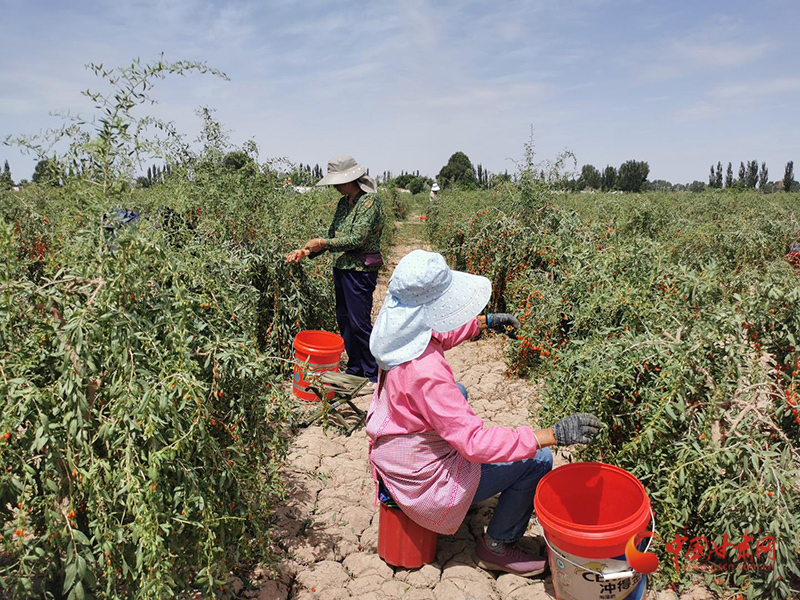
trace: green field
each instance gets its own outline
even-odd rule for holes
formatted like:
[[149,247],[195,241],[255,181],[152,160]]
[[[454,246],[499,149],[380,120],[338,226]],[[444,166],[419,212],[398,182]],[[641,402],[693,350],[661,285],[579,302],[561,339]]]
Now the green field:
[[[515,312],[523,323],[517,339],[506,346],[510,372],[526,375],[543,384],[548,422],[574,412],[595,412],[608,426],[602,442],[579,456],[622,466],[635,474],[647,488],[657,516],[662,565],[658,583],[687,587],[704,564],[707,584],[716,591],[740,590],[748,597],[787,597],[797,585],[800,530],[800,418],[797,407],[800,378],[800,296],[799,273],[786,259],[788,245],[800,237],[798,194],[737,194],[722,192],[699,194],[562,194],[537,184],[511,186],[492,193],[446,193],[428,219],[431,239],[456,267],[490,276],[494,290],[491,309]],[[750,540],[751,568],[741,567],[739,549],[731,546],[709,560],[708,553],[727,536],[732,546]]]
[[[223,592],[230,575],[272,563],[272,514],[285,495],[279,471],[297,418],[284,383],[291,371],[292,338],[300,329],[335,329],[329,256],[287,267],[283,256],[309,238],[325,232],[338,198],[330,188],[299,195],[285,181],[298,171],[281,162],[259,164],[254,144],[232,148],[206,109],[198,150],[189,148],[162,123],[132,117],[130,109],[148,100],[145,84],[170,72],[213,71],[193,63],[135,65],[103,74],[118,93],[91,97],[100,116],[91,131],[67,127],[61,132],[69,143],[62,155],[40,155],[37,182],[18,191],[0,189],[0,392],[7,401],[0,417],[0,585],[6,597],[93,598],[166,598],[197,591],[207,597]],[[607,426],[599,441],[579,456],[626,467],[645,484],[657,516],[661,562],[655,585],[688,588],[698,576],[719,593],[784,599],[800,587],[800,418],[798,414],[800,275],[787,259],[788,245],[800,239],[799,194],[715,190],[704,193],[574,194],[532,167],[530,144],[522,172],[480,192],[445,184],[438,200],[381,188],[389,222],[413,218],[397,231],[397,243],[413,243],[421,229],[455,268],[489,276],[494,286],[489,310],[515,312],[523,325],[506,347],[509,373],[529,377],[541,386],[548,423],[576,411],[596,413]],[[167,161],[142,175],[141,157],[153,154]],[[141,128],[156,124],[167,136],[147,139]],[[43,153],[31,138],[15,142]]]

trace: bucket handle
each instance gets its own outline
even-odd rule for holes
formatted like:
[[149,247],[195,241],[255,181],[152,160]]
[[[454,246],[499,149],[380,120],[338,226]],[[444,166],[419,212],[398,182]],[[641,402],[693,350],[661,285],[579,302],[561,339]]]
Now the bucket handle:
[[[558,557],[568,563],[582,570],[592,573],[601,577],[605,581],[609,581],[621,579],[625,579],[633,577],[636,571],[632,569],[622,571],[608,574],[593,570],[572,561],[559,552],[550,542],[547,538],[543,528],[539,523],[537,518],[536,520],[542,531],[542,536],[549,550],[554,553]],[[653,533],[655,533],[655,527],[656,523],[654,513],[651,506],[650,511]],[[644,552],[648,552],[654,536],[650,536]]]

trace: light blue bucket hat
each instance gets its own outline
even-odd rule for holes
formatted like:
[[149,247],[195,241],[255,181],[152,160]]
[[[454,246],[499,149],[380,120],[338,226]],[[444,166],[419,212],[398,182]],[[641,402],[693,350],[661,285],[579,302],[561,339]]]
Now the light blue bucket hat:
[[388,370],[422,355],[430,340],[432,332],[445,333],[465,324],[481,312],[491,296],[491,282],[485,277],[451,270],[441,254],[415,249],[400,260],[390,279],[386,298],[374,325],[370,339],[370,349],[381,369]]

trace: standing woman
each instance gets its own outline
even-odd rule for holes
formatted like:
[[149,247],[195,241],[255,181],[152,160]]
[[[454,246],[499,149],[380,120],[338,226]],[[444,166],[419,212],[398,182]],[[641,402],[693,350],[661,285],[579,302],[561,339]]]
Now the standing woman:
[[328,173],[315,185],[319,186],[332,185],[341,195],[327,237],[311,238],[303,248],[292,251],[286,258],[287,263],[295,264],[307,257],[313,258],[325,251],[334,253],[333,273],[335,289],[337,322],[344,341],[348,359],[346,373],[367,378],[376,383],[378,367],[369,347],[373,293],[376,287],[378,272],[383,263],[380,248],[384,219],[382,204],[376,194],[377,188],[375,180],[368,176],[365,169],[350,156],[337,156],[328,161]]

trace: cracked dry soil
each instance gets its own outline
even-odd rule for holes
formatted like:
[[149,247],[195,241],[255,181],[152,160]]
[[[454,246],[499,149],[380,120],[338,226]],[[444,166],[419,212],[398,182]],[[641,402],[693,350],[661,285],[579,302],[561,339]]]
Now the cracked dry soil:
[[[243,592],[242,596],[262,600],[343,600],[353,598],[364,600],[404,599],[411,600],[543,600],[555,598],[550,577],[529,579],[513,575],[487,572],[476,566],[473,550],[476,539],[482,534],[496,502],[494,498],[472,508],[457,533],[449,536],[440,535],[435,562],[418,569],[395,568],[386,564],[377,554],[379,515],[367,459],[368,442],[363,426],[348,436],[332,425],[327,428],[311,426],[301,430],[292,445],[283,473],[288,500],[278,511],[276,533],[282,557],[279,579],[254,581],[259,588]],[[502,337],[490,334],[475,341],[463,343],[446,354],[459,382],[466,386],[472,408],[488,424],[511,426],[530,423],[530,411],[537,406],[537,390],[528,381],[507,378],[502,353]],[[420,244],[393,246],[387,267],[382,270],[374,297],[373,319],[384,300],[389,276],[400,258],[416,247],[427,247]],[[524,542],[541,550],[540,531],[533,518]],[[371,395],[365,393],[354,400],[357,405],[366,411]],[[676,598],[672,593],[655,593],[650,591],[647,598]],[[556,454],[555,468],[568,461],[563,451]]]

